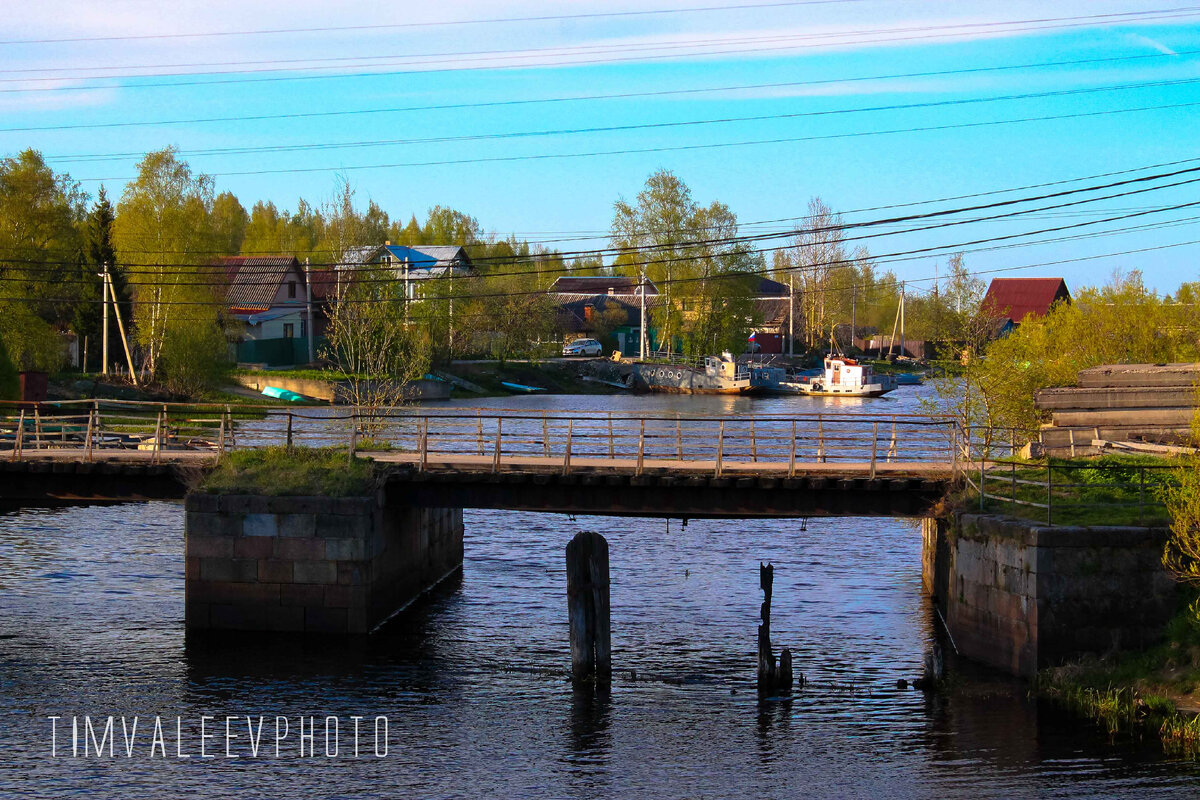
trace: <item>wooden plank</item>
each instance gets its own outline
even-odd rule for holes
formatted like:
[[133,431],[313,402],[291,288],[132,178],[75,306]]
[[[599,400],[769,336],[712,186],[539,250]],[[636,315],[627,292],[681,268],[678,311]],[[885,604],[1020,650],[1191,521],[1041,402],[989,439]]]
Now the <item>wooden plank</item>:
[[1166,387],[1193,386],[1200,382],[1200,363],[1174,363],[1170,364],[1133,364],[1103,365],[1081,370],[1078,374],[1078,385],[1083,388],[1140,387],[1150,387],[1161,386]]
[[1127,409],[1088,410],[1078,411],[1057,411],[1052,415],[1055,427],[1079,427],[1088,428],[1127,425],[1182,427],[1188,426],[1196,412],[1191,408],[1180,409],[1131,408]]
[[1057,388],[1039,390],[1035,397],[1035,407],[1044,410],[1078,410],[1144,408],[1196,408],[1198,395],[1195,388],[1188,386],[1160,386],[1155,387]]

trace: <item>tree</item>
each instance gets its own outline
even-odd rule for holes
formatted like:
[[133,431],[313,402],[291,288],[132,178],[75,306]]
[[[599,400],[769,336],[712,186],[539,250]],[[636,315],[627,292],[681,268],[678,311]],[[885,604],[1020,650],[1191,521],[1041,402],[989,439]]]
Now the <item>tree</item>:
[[221,254],[234,255],[241,252],[249,223],[249,216],[235,195],[230,192],[221,192],[213,201],[211,219],[213,238],[216,250]]
[[[835,296],[836,275],[845,275],[852,264],[845,248],[842,218],[818,197],[813,197],[808,203],[808,213],[799,229],[792,238],[788,249],[777,252],[774,262],[775,270],[788,270],[800,295],[801,333],[811,348],[827,340],[832,325],[830,310]],[[865,255],[857,255],[860,261]]]
[[[142,374],[147,379],[161,379],[178,387],[194,387],[194,374],[213,374],[227,358],[224,346],[213,350],[192,349],[181,344],[196,338],[213,343],[222,334],[221,297],[213,269],[203,265],[208,260],[202,254],[213,253],[217,246],[210,219],[213,200],[213,182],[210,176],[193,174],[187,163],[177,160],[174,148],[148,153],[139,165],[138,177],[127,185],[119,204],[113,231],[113,242],[122,261],[139,274],[135,299],[136,339],[143,352]],[[177,355],[164,360],[163,355],[182,351],[212,362],[203,368]]]
[[0,319],[0,339],[4,340],[10,357],[20,368],[52,371],[62,365],[65,355],[59,331],[72,325],[79,287],[74,279],[82,256],[79,229],[86,197],[69,175],[54,173],[38,152],[30,149],[0,161],[0,275],[5,281],[5,293],[20,299],[8,303]]
[[660,345],[671,351],[678,343],[687,354],[694,356],[729,348],[741,349],[749,325],[753,322],[753,293],[758,281],[754,273],[763,263],[744,243],[732,241],[738,230],[736,217],[726,205],[715,201],[705,208],[695,202],[687,185],[669,170],[660,170],[649,177],[634,203],[617,200],[609,237],[613,247],[626,251],[617,258],[614,267],[620,273],[636,277],[643,273],[660,287],[660,300],[656,307],[654,321],[660,330]]
[[429,340],[421,325],[406,323],[403,291],[388,268],[370,266],[356,270],[354,275],[341,285],[331,304],[327,329],[327,355],[346,375],[341,398],[366,414],[365,429],[375,430],[381,427],[380,414],[404,401],[404,384],[421,377],[429,369]]

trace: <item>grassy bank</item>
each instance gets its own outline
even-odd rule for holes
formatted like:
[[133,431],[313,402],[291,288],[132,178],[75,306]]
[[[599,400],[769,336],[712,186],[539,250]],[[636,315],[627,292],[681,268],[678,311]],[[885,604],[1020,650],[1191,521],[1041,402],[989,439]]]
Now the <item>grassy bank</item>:
[[[1063,525],[1165,525],[1170,521],[1160,498],[1162,489],[1174,482],[1173,468],[1179,466],[1171,460],[1147,456],[1108,455],[1086,461],[1056,459],[1038,460],[1002,459],[988,469],[984,483],[986,495],[983,511],[1047,522],[1047,504],[1051,506],[1053,524]],[[969,489],[960,500],[966,510],[979,510],[979,493]],[[979,473],[975,472],[969,477],[978,485]]]
[[1047,670],[1040,674],[1035,685],[1038,696],[1060,704],[1104,724],[1111,735],[1159,736],[1166,751],[1174,756],[1200,758],[1200,619],[1194,592],[1192,601],[1170,622],[1163,644],[1142,652],[1119,652]]
[[222,458],[216,469],[211,472],[197,488],[201,491],[219,494],[247,493],[283,496],[312,495],[335,496],[361,496],[373,492],[376,487],[376,471],[371,461],[359,458],[348,459],[346,450],[335,448],[297,448],[274,447],[256,450],[235,451]]

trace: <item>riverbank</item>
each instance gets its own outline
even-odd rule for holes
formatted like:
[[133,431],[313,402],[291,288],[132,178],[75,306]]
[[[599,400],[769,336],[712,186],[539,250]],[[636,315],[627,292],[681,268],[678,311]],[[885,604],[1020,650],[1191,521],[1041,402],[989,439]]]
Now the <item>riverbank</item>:
[[1195,759],[1200,757],[1200,617],[1197,604],[1199,594],[1193,591],[1181,603],[1182,610],[1170,621],[1162,644],[1140,652],[1115,651],[1098,658],[1090,658],[1043,671],[1035,682],[1035,694],[1102,723],[1112,736],[1124,735],[1142,739],[1157,734],[1169,755]]

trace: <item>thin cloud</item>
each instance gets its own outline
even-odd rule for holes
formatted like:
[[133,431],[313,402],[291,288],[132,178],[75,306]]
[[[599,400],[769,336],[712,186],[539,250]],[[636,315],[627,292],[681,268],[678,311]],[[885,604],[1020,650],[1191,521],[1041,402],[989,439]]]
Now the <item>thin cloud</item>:
[[1128,34],[1127,37],[1132,42],[1146,45],[1163,54],[1174,56],[1179,55],[1176,51],[1161,42],[1146,36],[1138,34]]

